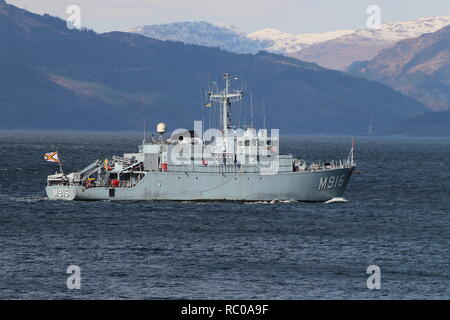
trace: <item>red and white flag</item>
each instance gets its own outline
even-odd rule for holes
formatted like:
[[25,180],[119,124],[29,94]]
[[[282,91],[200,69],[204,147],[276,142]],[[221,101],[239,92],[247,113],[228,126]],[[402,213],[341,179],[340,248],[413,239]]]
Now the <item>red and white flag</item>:
[[59,155],[57,151],[53,151],[55,152],[51,152],[44,154],[44,160],[48,161],[49,162],[57,163],[60,162]]

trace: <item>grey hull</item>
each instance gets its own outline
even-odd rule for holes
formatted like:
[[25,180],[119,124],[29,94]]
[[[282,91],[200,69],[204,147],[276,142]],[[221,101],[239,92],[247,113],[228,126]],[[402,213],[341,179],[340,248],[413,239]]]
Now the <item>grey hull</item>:
[[248,201],[293,200],[301,201],[322,202],[338,197],[342,197],[354,168],[340,168],[328,170],[301,172],[287,172],[270,175],[262,175],[258,173],[212,173],[148,172],[145,176],[134,188],[122,188],[98,187],[86,188],[82,186],[46,186],[47,198],[54,200],[106,200],[125,201],[148,200],[225,200]]

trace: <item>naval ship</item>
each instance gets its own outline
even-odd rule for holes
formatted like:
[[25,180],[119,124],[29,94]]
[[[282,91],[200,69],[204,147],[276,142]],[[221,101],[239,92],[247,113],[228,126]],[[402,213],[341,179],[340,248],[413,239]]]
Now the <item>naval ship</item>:
[[62,171],[47,177],[46,193],[50,200],[110,200],[119,201],[164,200],[202,201],[207,200],[252,201],[282,201],[289,200],[311,202],[325,202],[334,198],[342,197],[355,167],[353,142],[347,158],[341,160],[308,162],[288,154],[279,154],[279,135],[277,130],[271,130],[270,136],[267,129],[257,130],[251,126],[237,127],[232,124],[232,105],[244,98],[244,91],[232,89],[232,75],[224,74],[225,87],[221,90],[216,85],[207,92],[209,108],[213,104],[218,106],[221,120],[219,128],[203,131],[202,122],[196,122],[193,130],[176,129],[170,136],[166,136],[167,126],[163,123],[157,124],[157,133],[148,142],[145,138],[136,153],[128,153],[103,160],[99,159],[80,171],[67,174]]

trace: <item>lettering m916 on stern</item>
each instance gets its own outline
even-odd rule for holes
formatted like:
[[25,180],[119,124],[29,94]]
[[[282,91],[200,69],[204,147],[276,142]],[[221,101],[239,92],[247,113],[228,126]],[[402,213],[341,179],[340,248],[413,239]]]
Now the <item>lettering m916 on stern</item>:
[[329,190],[344,186],[345,180],[345,175],[340,175],[342,176],[336,176],[322,177],[321,176],[319,185],[318,190]]
[[70,196],[69,189],[67,188],[58,188],[53,190],[53,196],[57,198],[66,198]]

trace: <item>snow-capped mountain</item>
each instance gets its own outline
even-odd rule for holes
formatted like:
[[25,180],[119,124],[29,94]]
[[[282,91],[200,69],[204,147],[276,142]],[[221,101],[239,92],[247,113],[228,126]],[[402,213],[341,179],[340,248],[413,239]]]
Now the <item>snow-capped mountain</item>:
[[355,31],[355,32],[338,38],[314,44],[309,47],[289,55],[302,60],[317,63],[322,66],[333,69],[344,70],[354,62],[373,59],[381,50],[391,47],[399,41],[417,37],[427,33],[435,32],[450,24],[450,15],[445,16],[422,18],[404,22],[396,22],[386,23],[374,29],[367,29]]
[[169,40],[211,47],[218,47],[224,50],[237,53],[256,53],[263,50],[283,54],[296,52],[313,44],[336,38],[354,32],[354,30],[343,30],[313,34],[293,34],[270,28],[247,34],[232,26],[221,23],[215,24],[202,21],[198,22],[181,22],[137,27],[128,31],[161,40]]
[[180,41],[184,43],[212,47],[218,47],[224,50],[237,53],[255,53],[263,50],[271,44],[265,41],[255,40],[249,38],[242,32],[233,26],[222,24],[215,24],[202,21],[198,22],[182,22],[135,27],[128,32],[137,33],[149,37],[161,40],[165,40]]
[[404,22],[391,22],[383,24],[377,28],[360,30],[351,35],[353,37],[357,36],[395,42],[406,39],[414,38],[426,33],[432,33],[450,24],[450,13],[449,15],[438,17],[430,17],[420,18]]
[[294,34],[271,28],[264,29],[248,34],[241,31],[235,27],[221,23],[215,24],[203,21],[197,22],[181,22],[137,27],[128,31],[161,40],[181,41],[185,43],[211,47],[218,47],[224,50],[236,53],[256,53],[263,50],[276,53],[288,55],[304,60],[318,63],[328,68],[345,69],[354,61],[372,59],[379,51],[392,45],[401,40],[417,37],[425,33],[435,32],[450,23],[450,15],[438,17],[421,18],[405,22],[398,22],[386,23],[374,29],[356,30],[341,30],[317,33]]
[[267,28],[247,35],[248,38],[256,40],[268,42],[272,44],[266,48],[267,51],[276,52],[285,54],[299,51],[314,44],[337,38],[355,32],[355,30],[341,30],[328,32],[318,33],[292,34],[271,28]]

